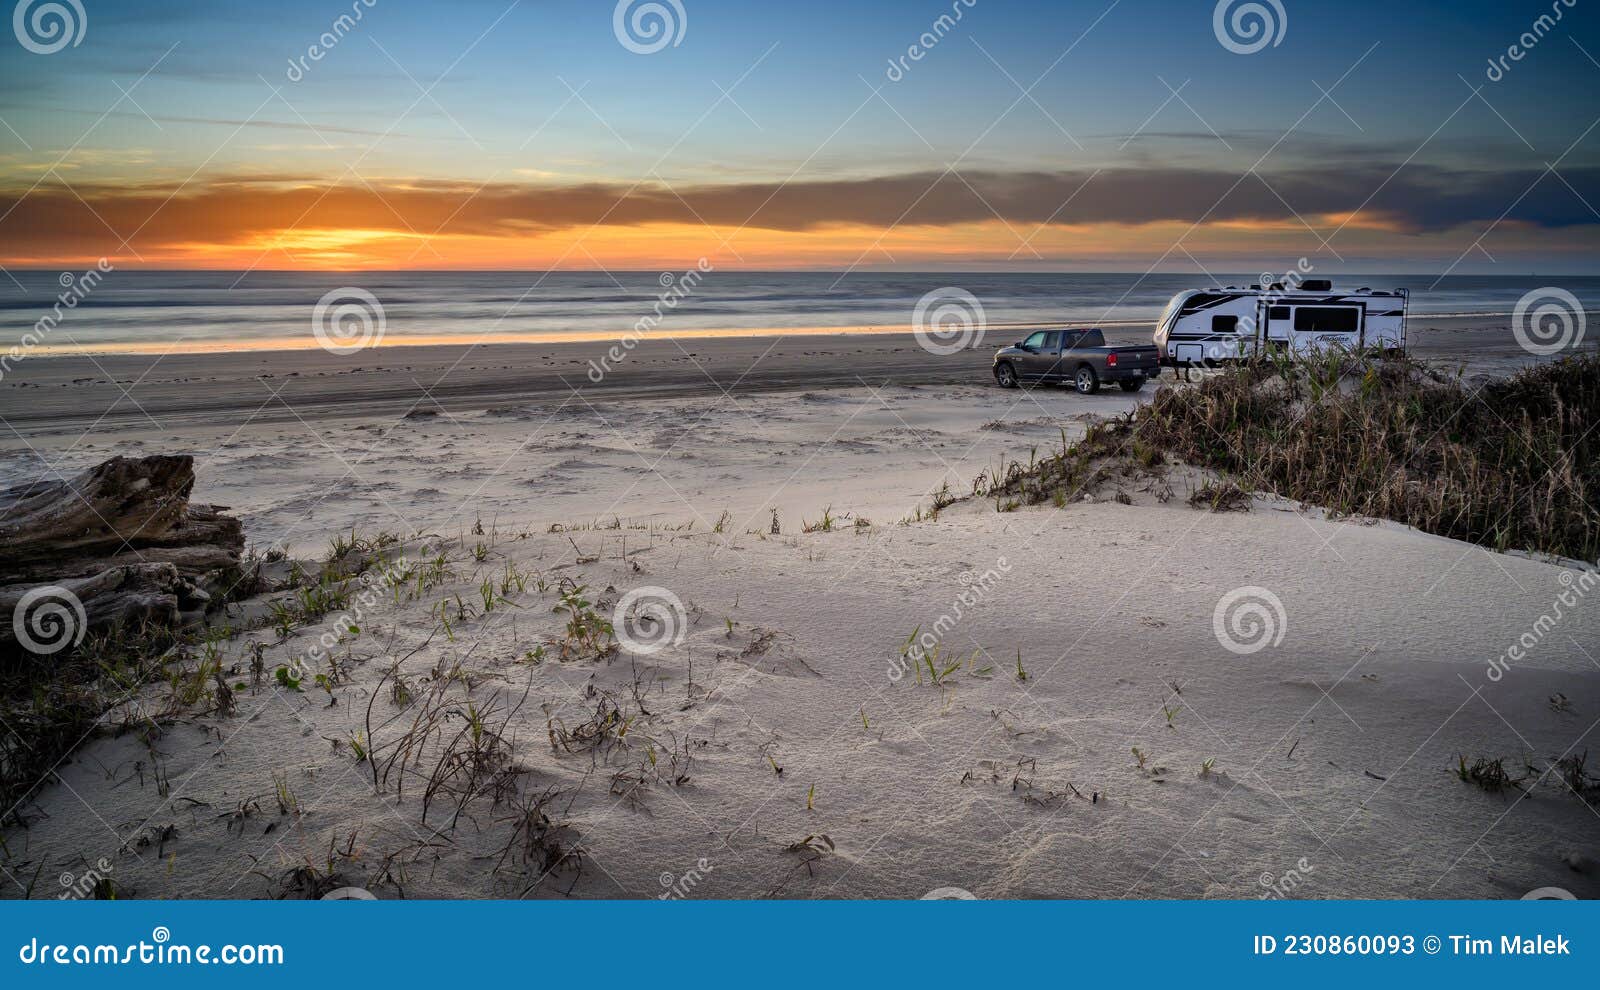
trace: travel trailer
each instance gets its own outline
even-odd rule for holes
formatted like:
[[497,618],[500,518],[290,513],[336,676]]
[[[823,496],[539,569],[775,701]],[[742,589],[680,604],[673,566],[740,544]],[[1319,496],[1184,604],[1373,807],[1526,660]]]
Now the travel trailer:
[[1334,292],[1330,280],[1306,280],[1297,285],[1276,283],[1180,292],[1174,296],[1158,322],[1154,338],[1163,365],[1181,367],[1210,366],[1277,350],[1299,355],[1333,347],[1354,351],[1400,353],[1405,350],[1408,289],[1378,290],[1363,287],[1350,292]]

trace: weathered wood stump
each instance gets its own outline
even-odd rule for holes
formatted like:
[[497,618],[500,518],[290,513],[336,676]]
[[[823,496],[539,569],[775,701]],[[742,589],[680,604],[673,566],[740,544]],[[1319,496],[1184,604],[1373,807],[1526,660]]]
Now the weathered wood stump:
[[69,480],[39,481],[0,491],[0,652],[54,652],[78,641],[88,630],[136,620],[174,623],[201,613],[238,583],[244,538],[240,521],[223,513],[227,507],[189,503],[194,481],[193,459],[187,454],[136,458],[114,457]]

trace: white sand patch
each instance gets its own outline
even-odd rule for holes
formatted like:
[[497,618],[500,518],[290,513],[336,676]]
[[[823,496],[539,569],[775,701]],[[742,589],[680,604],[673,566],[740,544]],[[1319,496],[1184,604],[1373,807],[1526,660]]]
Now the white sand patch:
[[[627,529],[485,536],[484,560],[452,546],[453,582],[398,605],[384,595],[363,616],[333,693],[271,686],[270,670],[305,652],[326,622],[279,641],[262,629],[269,683],[241,691],[239,716],[188,720],[143,745],[133,733],[89,745],[40,798],[33,827],[9,836],[13,871],[43,862],[46,876],[111,855],[118,883],[141,896],[254,896],[282,894],[300,866],[394,896],[655,896],[693,870],[693,897],[914,897],[950,885],[990,897],[1256,897],[1294,870],[1297,897],[1511,897],[1552,884],[1593,897],[1600,883],[1563,860],[1597,854],[1597,814],[1551,775],[1497,795],[1457,779],[1457,757],[1504,757],[1515,777],[1592,744],[1600,711],[1600,672],[1581,648],[1600,632],[1592,609],[1570,613],[1526,662],[1495,683],[1485,664],[1550,605],[1563,569],[1402,530],[1313,520],[1288,512],[1210,515],[1185,507],[1098,504],[1000,514],[978,507],[948,511],[936,522],[814,534],[691,534]],[[523,770],[497,803],[487,791],[457,812],[447,785],[421,817],[427,782],[465,721],[455,715],[377,792],[351,738],[384,757],[427,702],[394,703],[387,674],[395,659],[415,698],[459,663],[444,696],[462,713],[469,702],[506,736],[507,759]],[[632,588],[664,587],[685,604],[681,641],[652,654],[558,660],[562,616],[552,613],[561,580],[584,584],[601,614]],[[1225,650],[1213,633],[1213,611],[1222,593],[1245,584],[1270,589],[1283,604],[1281,643],[1246,656]],[[976,655],[939,686],[889,672],[910,631],[939,625],[943,657]],[[540,796],[565,860],[522,862],[512,792]],[[508,566],[535,577],[488,613],[456,618],[453,595],[476,601],[481,580],[500,581]],[[553,727],[581,738],[585,720],[614,704],[620,714],[599,745],[551,745]],[[833,850],[789,849],[825,833]],[[452,632],[440,632],[437,609],[447,599]],[[159,707],[165,688],[149,689],[144,704]],[[957,605],[978,583],[981,601]]]

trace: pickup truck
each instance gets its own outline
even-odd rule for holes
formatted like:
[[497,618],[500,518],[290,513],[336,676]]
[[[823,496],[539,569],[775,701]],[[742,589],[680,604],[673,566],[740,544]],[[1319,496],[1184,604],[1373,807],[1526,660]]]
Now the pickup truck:
[[1026,381],[1042,382],[1059,381],[1070,382],[1079,394],[1096,394],[1103,383],[1115,382],[1126,392],[1138,392],[1147,379],[1159,375],[1159,350],[1153,345],[1108,346],[1100,329],[1038,330],[1014,344],[999,350],[994,357],[993,372],[1000,387],[1013,388]]

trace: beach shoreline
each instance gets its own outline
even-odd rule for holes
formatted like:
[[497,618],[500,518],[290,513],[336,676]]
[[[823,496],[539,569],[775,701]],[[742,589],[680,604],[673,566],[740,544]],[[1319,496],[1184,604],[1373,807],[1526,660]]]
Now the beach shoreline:
[[[560,400],[576,393],[595,403],[863,385],[988,384],[992,350],[1011,342],[1011,332],[992,326],[975,347],[948,354],[930,353],[912,333],[761,335],[678,338],[665,335],[646,336],[630,349],[615,339],[517,344],[487,337],[482,343],[381,346],[342,355],[318,348],[272,351],[246,350],[202,353],[23,355],[0,380],[0,415],[22,436],[125,425],[185,425],[235,417],[260,422],[406,414],[420,409],[453,412],[508,403]],[[1472,372],[1504,376],[1537,359],[1518,346],[1507,321],[1474,317],[1411,319],[1410,351],[1419,358],[1467,367]],[[1107,341],[1114,345],[1148,343],[1153,326],[1144,324],[1107,329]]]

